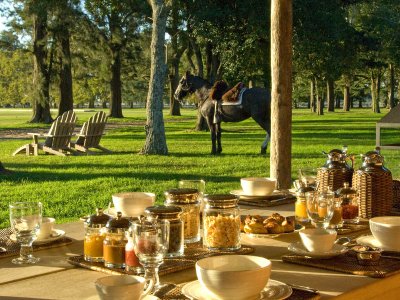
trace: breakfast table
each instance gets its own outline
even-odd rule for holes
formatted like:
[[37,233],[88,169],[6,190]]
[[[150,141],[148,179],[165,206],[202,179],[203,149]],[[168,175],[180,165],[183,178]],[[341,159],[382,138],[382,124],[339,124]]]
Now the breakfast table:
[[[108,275],[104,273],[73,266],[67,262],[67,257],[83,254],[83,239],[84,233],[82,221],[63,224],[57,224],[56,228],[64,230],[67,236],[72,239],[72,243],[58,247],[35,251],[35,256],[40,257],[40,262],[33,265],[25,265],[21,266],[12,264],[10,257],[0,258],[0,299],[98,299],[94,283],[97,279]],[[253,246],[255,251],[251,254],[266,257],[272,261],[272,270],[271,279],[292,284],[310,287],[319,291],[321,299],[336,297],[336,299],[397,299],[400,292],[400,272],[385,278],[373,278],[365,276],[342,273],[318,268],[283,262],[281,256],[289,253],[287,248],[289,244],[300,240],[297,232],[272,238],[254,238],[242,233],[242,244]],[[241,206],[241,215],[254,215],[258,214],[266,216],[276,212],[284,216],[293,216],[294,204],[286,204],[280,206],[264,208]],[[196,275],[194,267],[186,270],[176,272],[161,276],[160,281],[179,284],[196,280]],[[354,233],[354,235],[369,234],[368,231]]]

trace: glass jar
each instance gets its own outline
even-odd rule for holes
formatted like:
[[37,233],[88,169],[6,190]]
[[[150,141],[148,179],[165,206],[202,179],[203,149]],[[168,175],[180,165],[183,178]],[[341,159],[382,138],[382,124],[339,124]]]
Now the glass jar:
[[224,250],[233,251],[241,248],[240,237],[240,212],[238,206],[238,197],[230,194],[217,194],[213,195],[206,195],[204,198],[205,202],[205,206],[203,214],[203,245],[210,250]]
[[343,225],[342,211],[342,207],[340,198],[334,198],[333,201],[333,212],[332,217],[329,223],[329,227],[332,228],[341,228]]
[[340,200],[341,200],[342,212],[342,216],[344,223],[358,223],[359,221],[359,212],[358,195],[356,190],[349,187],[349,183],[345,181],[344,186],[344,187],[337,190],[336,193]]
[[136,274],[138,274],[142,272],[142,267],[136,254],[134,250],[133,233],[129,227],[129,230],[125,232],[126,236],[127,242],[125,246],[125,270],[129,272],[133,272]]
[[307,213],[306,194],[308,192],[314,191],[314,188],[310,187],[299,187],[296,192],[295,213],[295,218],[297,223],[304,226],[310,223],[310,220]]
[[84,224],[85,235],[84,240],[84,260],[92,262],[103,262],[103,243],[105,236],[105,224],[112,218],[108,215],[104,214],[102,208],[96,208],[96,214],[92,215],[88,218]]
[[127,241],[125,237],[125,231],[129,229],[130,223],[128,219],[122,217],[122,213],[117,211],[117,217],[108,221],[106,225],[106,235],[103,244],[104,266],[111,268],[125,268],[125,248]]
[[181,208],[182,212],[180,217],[184,223],[184,243],[192,243],[197,242],[201,239],[200,232],[200,203],[199,198],[200,194],[197,189],[183,188],[177,188],[175,189],[171,189],[165,192],[166,199],[164,204],[167,206],[176,206]]
[[155,217],[159,220],[165,220],[169,222],[169,246],[165,257],[173,257],[182,256],[184,253],[184,224],[180,217],[182,213],[181,207],[175,206],[168,206],[161,205],[157,206],[152,206],[145,209],[145,212],[148,217]]

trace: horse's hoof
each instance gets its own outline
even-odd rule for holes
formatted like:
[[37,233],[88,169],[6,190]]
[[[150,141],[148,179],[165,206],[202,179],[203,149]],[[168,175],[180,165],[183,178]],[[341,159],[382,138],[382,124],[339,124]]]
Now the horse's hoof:
[[262,155],[266,155],[267,153],[266,149],[261,149],[260,154]]
[[217,154],[221,154],[222,153],[222,149],[218,149],[217,152]]

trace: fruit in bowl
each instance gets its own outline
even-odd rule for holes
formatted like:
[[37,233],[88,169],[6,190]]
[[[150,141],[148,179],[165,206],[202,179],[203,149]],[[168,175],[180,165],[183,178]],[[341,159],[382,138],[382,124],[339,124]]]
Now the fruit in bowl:
[[276,180],[274,179],[263,177],[249,177],[247,178],[241,178],[241,186],[243,191],[243,195],[250,196],[267,196],[271,195],[274,191],[276,186]]
[[375,239],[381,244],[383,249],[386,250],[400,251],[400,216],[382,216],[378,217],[374,217],[369,220],[370,229]]
[[233,299],[237,300],[252,299],[256,299],[267,284],[271,273],[271,261],[262,257],[247,255],[223,255],[204,258],[196,262],[196,272],[198,280],[203,287],[217,299]]

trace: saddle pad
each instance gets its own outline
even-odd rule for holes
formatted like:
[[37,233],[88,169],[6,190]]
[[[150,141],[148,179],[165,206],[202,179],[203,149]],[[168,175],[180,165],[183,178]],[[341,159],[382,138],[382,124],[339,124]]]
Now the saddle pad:
[[245,88],[241,89],[241,90],[239,94],[238,101],[234,102],[222,102],[221,104],[222,106],[231,105],[241,105],[242,103],[242,97],[244,93],[247,89],[248,88]]

